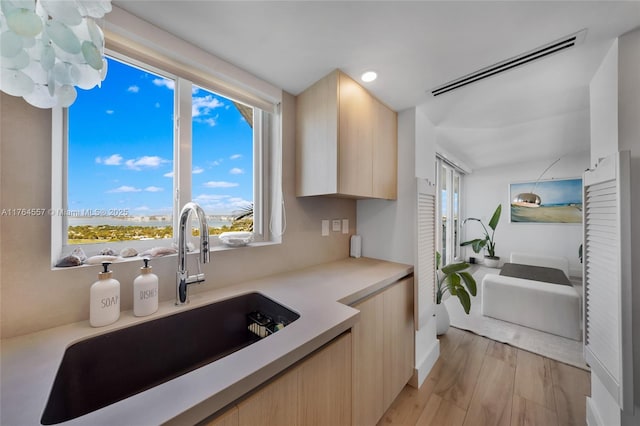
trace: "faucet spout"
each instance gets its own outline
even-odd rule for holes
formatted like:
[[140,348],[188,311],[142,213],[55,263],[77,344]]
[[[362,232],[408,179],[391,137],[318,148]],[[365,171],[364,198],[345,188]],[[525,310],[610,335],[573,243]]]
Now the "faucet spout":
[[189,202],[182,208],[179,219],[178,234],[178,265],[176,285],[176,305],[182,305],[188,303],[188,296],[187,289],[188,285],[202,282],[205,280],[203,272],[189,276],[186,263],[187,257],[187,233],[190,228],[189,223],[190,214],[194,212],[199,222],[200,236],[200,260],[204,263],[210,262],[209,241],[209,232],[205,214],[201,207],[197,204],[193,202]]

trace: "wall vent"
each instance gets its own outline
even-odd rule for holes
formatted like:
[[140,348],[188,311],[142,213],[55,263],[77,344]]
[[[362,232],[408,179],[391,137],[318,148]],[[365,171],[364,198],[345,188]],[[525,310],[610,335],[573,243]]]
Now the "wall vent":
[[437,96],[506,71],[554,54],[580,44],[584,40],[587,30],[582,30],[524,53],[510,58],[448,82],[434,88],[431,92],[433,96]]

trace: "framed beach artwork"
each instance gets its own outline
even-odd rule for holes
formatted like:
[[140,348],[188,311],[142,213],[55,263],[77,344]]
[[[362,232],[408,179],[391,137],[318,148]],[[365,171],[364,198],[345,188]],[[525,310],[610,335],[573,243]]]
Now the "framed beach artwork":
[[[511,206],[510,211],[510,222],[515,223],[571,223],[578,224],[582,223],[582,178],[571,178],[569,179],[558,179],[517,183],[511,183],[509,186]],[[536,207],[531,207],[516,205],[513,202],[517,195],[523,193],[534,193],[540,197],[540,205]]]

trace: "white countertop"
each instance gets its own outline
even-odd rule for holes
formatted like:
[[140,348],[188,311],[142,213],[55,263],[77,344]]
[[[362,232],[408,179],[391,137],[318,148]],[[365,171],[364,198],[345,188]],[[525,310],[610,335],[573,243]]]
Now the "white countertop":
[[121,425],[193,424],[231,403],[246,393],[293,364],[351,327],[358,319],[358,311],[346,306],[385,287],[412,272],[413,266],[366,258],[342,260],[192,295],[188,307],[175,307],[172,301],[163,302],[155,314],[142,318],[134,317],[132,311],[122,312],[120,318],[115,324],[100,328],[91,328],[87,320],[18,337],[2,340],[0,367],[0,424],[7,426],[38,425],[59,365],[66,348],[77,341],[142,322],[155,319],[249,292],[257,291],[300,314],[300,318],[281,331],[221,359],[143,392],[62,424],[69,425]]

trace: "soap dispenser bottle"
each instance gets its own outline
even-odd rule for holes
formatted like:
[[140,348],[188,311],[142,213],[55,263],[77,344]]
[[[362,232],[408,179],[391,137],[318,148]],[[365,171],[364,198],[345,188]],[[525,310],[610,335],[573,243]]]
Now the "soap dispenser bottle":
[[90,325],[94,327],[106,326],[113,323],[118,320],[120,313],[120,283],[116,280],[112,278],[112,272],[108,270],[110,262],[102,262],[104,270],[98,276],[98,280],[91,286],[90,293]]
[[150,315],[157,311],[158,307],[158,277],[152,273],[152,267],[148,265],[149,259],[145,258],[144,260],[144,265],[141,269],[141,273],[134,281],[133,285],[134,315],[140,317]]

